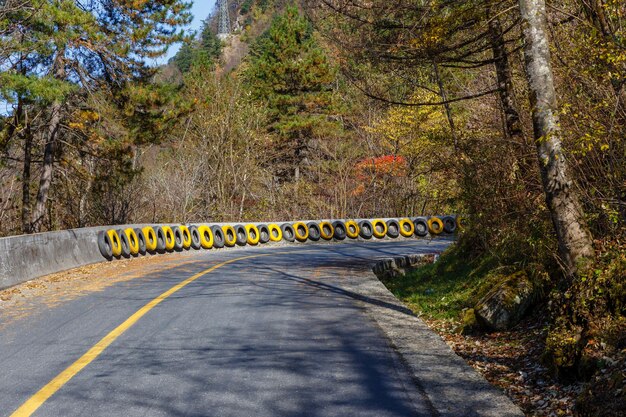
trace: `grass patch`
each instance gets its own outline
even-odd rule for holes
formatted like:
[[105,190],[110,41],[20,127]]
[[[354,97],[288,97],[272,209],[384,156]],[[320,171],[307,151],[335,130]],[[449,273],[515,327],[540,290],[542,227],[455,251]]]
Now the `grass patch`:
[[405,276],[383,281],[384,283],[393,294],[405,303],[418,315],[425,315],[436,319],[459,320],[463,309],[473,307],[476,303],[491,287],[494,283],[494,272],[499,266],[496,258],[482,258],[479,263],[473,264],[461,253],[459,247],[455,246],[443,253],[438,262],[423,267]]

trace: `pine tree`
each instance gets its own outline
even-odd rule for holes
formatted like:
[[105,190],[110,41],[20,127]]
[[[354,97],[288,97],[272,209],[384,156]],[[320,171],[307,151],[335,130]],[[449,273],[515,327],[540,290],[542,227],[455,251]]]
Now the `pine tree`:
[[283,14],[276,16],[267,31],[252,45],[247,66],[244,70],[244,76],[255,98],[266,104],[270,119],[270,129],[277,137],[277,163],[279,167],[279,176],[286,180],[298,180],[303,166],[306,162],[311,140],[322,135],[331,127],[337,127],[329,118],[333,108],[333,83],[336,78],[336,71],[313,34],[312,24],[293,6],[289,6]]

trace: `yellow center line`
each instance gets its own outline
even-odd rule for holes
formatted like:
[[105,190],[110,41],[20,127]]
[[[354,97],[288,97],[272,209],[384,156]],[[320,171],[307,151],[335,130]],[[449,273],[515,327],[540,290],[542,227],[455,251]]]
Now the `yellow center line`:
[[32,415],[43,403],[53,395],[85,367],[95,359],[112,343],[120,336],[131,327],[142,317],[161,302],[190,283],[207,274],[221,267],[231,263],[247,259],[271,255],[283,254],[288,252],[271,253],[251,255],[235,258],[215,265],[192,276],[179,283],[149,302],[138,310],[121,324],[105,336],[77,360],[59,374],[24,403],[14,412],[11,415],[11,417],[23,417]]

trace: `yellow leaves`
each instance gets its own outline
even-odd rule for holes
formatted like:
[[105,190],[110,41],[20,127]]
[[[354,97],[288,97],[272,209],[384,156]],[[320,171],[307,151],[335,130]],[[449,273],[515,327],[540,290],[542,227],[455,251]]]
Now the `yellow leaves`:
[[[437,106],[395,106],[388,110],[384,117],[365,130],[380,135],[388,150],[410,154],[416,154],[428,147],[436,146],[437,138],[442,136],[445,132],[446,120],[442,108]],[[432,102],[438,101],[439,97],[433,93],[427,91],[419,90],[411,96],[410,103]]]

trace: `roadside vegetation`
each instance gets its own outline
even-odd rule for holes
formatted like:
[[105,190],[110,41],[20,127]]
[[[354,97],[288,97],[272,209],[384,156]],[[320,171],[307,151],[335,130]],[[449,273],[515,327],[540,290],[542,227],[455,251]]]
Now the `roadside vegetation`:
[[[560,413],[596,416],[623,415],[626,399],[624,367],[626,352],[626,6],[622,0],[451,0],[348,1],[344,0],[232,0],[233,35],[222,41],[216,35],[216,16],[208,16],[198,34],[180,30],[190,19],[188,3],[179,0],[145,1],[5,0],[0,9],[0,236],[105,224],[386,216],[462,213],[470,220],[457,245],[436,263],[386,284],[424,318],[446,324],[455,340],[522,334],[519,326],[529,326],[534,358],[556,382],[582,384],[575,404]],[[515,300],[523,289],[527,294],[524,312],[496,331],[481,320],[481,308],[497,288],[505,301]],[[183,46],[167,65],[153,66],[152,62],[177,42]]]

